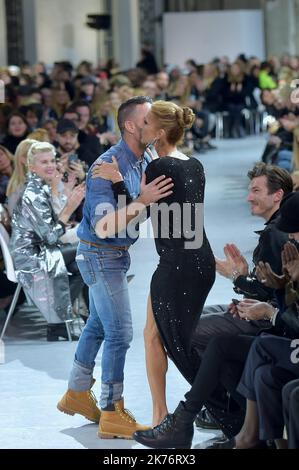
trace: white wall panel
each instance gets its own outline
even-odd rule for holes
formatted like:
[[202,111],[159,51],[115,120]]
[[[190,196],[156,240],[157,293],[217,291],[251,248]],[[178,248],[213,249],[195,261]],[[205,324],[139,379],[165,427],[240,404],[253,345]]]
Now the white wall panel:
[[101,13],[101,0],[35,0],[36,10],[36,26],[37,52],[38,60],[42,60],[49,64],[59,60],[69,60],[76,64],[84,59],[97,63],[97,31],[89,28],[85,25],[87,14],[97,14]]
[[259,10],[232,10],[228,11],[196,12],[188,13],[164,13],[164,62],[168,64],[175,64],[183,66],[185,61],[190,58],[194,59],[199,63],[207,63],[215,57],[226,55],[232,60],[240,53],[244,53],[248,55],[255,55],[263,59],[265,55],[263,12]]

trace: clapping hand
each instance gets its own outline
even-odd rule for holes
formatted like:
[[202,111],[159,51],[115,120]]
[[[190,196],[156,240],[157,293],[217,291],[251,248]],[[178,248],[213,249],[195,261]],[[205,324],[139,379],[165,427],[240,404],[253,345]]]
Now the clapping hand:
[[216,269],[218,273],[227,278],[232,279],[235,273],[239,275],[248,275],[248,265],[246,260],[241,254],[238,248],[233,244],[226,244],[224,248],[224,253],[226,257],[226,260],[221,260],[216,257]]
[[289,280],[289,278],[285,272],[283,275],[278,275],[274,273],[269,263],[260,261],[256,267],[255,274],[258,280],[266,286],[276,290],[283,289]]
[[290,277],[293,282],[299,281],[299,254],[298,250],[294,244],[290,242],[287,242],[284,246],[284,248],[282,252],[282,261],[284,270],[285,270]]

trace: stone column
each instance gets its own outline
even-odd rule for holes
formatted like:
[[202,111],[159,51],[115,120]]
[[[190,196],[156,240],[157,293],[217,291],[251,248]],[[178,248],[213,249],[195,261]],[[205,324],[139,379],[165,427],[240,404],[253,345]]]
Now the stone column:
[[31,64],[35,64],[37,61],[37,46],[36,25],[36,21],[35,0],[23,0],[23,17],[24,39],[24,52],[25,60],[29,61]]
[[21,65],[24,59],[24,43],[23,20],[23,7],[22,0],[5,0],[6,21],[7,41],[7,60],[9,65]]
[[113,34],[113,43],[114,57],[119,64],[121,70],[126,70],[135,67],[140,57],[140,43],[139,20],[139,9],[138,0],[112,0],[112,12]]
[[299,50],[299,0],[264,0],[265,23],[266,31],[266,41],[267,55],[278,55],[280,56],[285,53],[298,54]]

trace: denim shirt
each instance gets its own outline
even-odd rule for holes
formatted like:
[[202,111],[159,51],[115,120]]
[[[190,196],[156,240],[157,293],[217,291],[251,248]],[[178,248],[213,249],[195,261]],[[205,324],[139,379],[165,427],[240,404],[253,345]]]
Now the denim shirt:
[[112,182],[99,178],[92,179],[92,170],[94,166],[101,161],[112,162],[112,155],[118,160],[119,169],[124,179],[125,184],[133,200],[138,197],[140,193],[141,176],[150,160],[146,154],[140,161],[136,156],[122,138],[115,146],[113,146],[96,160],[88,172],[86,183],[86,195],[83,213],[83,218],[80,224],[77,232],[79,239],[103,245],[112,246],[130,246],[138,239],[138,235],[134,238],[130,238],[125,231],[121,232],[116,237],[103,239],[98,237],[95,232],[96,225],[99,220],[109,213],[119,209],[112,187]]

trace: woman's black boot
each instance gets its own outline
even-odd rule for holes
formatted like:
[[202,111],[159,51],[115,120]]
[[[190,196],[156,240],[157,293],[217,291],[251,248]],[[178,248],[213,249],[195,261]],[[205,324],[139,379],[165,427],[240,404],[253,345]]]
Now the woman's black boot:
[[[65,323],[60,323],[56,324],[48,324],[47,327],[47,341],[51,342],[53,341],[57,341],[61,338],[68,340],[69,340],[67,329]],[[71,334],[71,339],[76,342],[79,338],[77,335]]]
[[162,422],[161,424],[147,431],[137,431],[133,434],[133,438],[139,443],[152,448],[166,448],[187,449],[191,448],[194,431],[193,422],[197,414],[186,410],[183,402],[180,402],[173,414],[168,414]]

